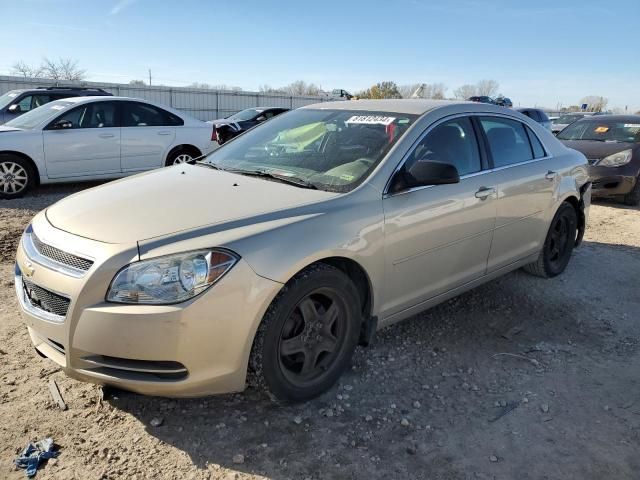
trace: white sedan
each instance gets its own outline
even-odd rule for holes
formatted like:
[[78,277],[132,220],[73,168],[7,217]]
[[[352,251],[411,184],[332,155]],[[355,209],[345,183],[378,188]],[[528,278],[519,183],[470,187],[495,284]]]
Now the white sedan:
[[216,145],[212,138],[212,126],[173,109],[137,99],[118,97],[78,97],[51,102],[17,118],[0,127],[0,198],[12,198],[20,196],[37,184],[117,178],[160,167],[186,162],[212,151]]

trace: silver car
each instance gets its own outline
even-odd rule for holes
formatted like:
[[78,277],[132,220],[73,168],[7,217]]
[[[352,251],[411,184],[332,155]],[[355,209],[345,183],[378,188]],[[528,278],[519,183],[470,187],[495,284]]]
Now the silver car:
[[313,105],[283,114],[231,140],[197,165],[182,164],[120,180],[70,196],[37,215],[24,233],[17,253],[15,286],[34,347],[76,378],[154,395],[191,396],[239,391],[252,382],[284,401],[304,401],[329,389],[348,365],[357,343],[368,344],[376,331],[519,267],[544,278],[562,274],[585,228],[591,196],[585,156],[562,145],[546,128],[518,112],[487,104],[421,100],[364,100]]

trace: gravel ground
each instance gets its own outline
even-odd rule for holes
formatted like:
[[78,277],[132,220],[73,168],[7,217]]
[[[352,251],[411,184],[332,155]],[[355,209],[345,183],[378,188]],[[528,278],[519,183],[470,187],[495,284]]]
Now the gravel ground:
[[[584,245],[577,250],[564,276],[546,281],[517,271],[377,334],[374,345],[357,351],[352,368],[330,392],[307,404],[285,407],[274,405],[257,392],[189,400],[150,398],[69,380],[54,364],[35,355],[19,316],[13,289],[13,255],[21,231],[36,211],[80,188],[67,186],[41,188],[34,197],[0,203],[0,470],[0,478],[24,478],[11,462],[28,441],[53,436],[62,454],[39,471],[38,479],[158,478],[299,479],[353,478],[506,479],[638,479],[640,439],[640,210],[609,203],[593,205]],[[60,411],[49,396],[48,381],[55,378],[70,409]]]

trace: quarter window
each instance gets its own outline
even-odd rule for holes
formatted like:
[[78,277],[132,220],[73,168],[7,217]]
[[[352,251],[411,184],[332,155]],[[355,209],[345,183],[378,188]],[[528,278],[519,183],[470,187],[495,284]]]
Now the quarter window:
[[547,155],[542,145],[537,136],[533,133],[529,127],[527,127],[527,131],[531,144],[533,150],[534,158],[541,158]]
[[487,138],[493,160],[494,167],[500,167],[518,163],[530,160],[534,158],[531,146],[524,125],[520,122],[503,118],[493,117],[481,117],[480,122]]
[[481,162],[476,137],[470,119],[464,117],[447,121],[437,126],[422,139],[410,155],[405,164],[405,168],[410,169],[416,161],[434,161],[453,164],[458,170],[460,176],[481,171]]

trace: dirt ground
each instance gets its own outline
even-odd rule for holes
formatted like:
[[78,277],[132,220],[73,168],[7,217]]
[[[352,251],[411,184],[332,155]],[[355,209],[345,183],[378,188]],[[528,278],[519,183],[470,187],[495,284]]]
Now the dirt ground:
[[[38,479],[158,478],[293,479],[638,479],[640,472],[640,210],[605,202],[593,206],[584,244],[575,253],[566,273],[548,281],[517,271],[404,322],[380,331],[371,347],[357,351],[352,368],[330,392],[307,404],[283,407],[273,404],[257,392],[189,400],[154,398],[105,389],[103,401],[101,388],[69,379],[49,361],[36,356],[21,320],[13,289],[13,256],[21,231],[36,212],[79,187],[46,187],[24,200],[0,201],[0,478],[23,479],[24,473],[13,468],[13,458],[30,441],[52,436],[62,453],[38,472]],[[50,377],[56,380],[70,409],[62,412],[52,401],[48,387]]]

